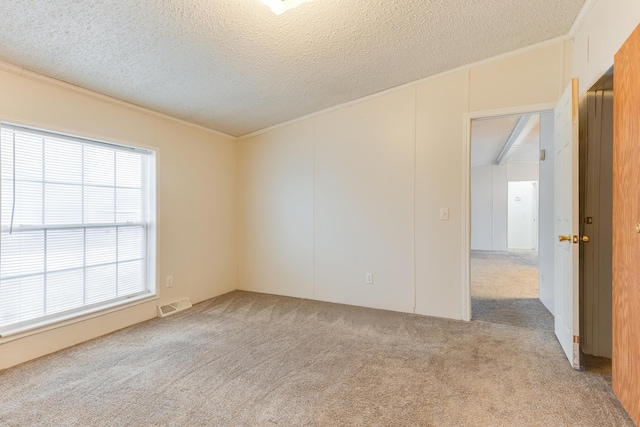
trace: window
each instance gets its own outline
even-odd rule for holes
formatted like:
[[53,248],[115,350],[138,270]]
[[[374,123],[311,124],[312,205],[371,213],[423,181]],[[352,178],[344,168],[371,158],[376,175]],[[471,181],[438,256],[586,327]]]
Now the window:
[[99,142],[10,125],[2,124],[0,128],[1,207],[0,264],[0,336],[128,302],[155,294],[155,192],[155,155],[153,151]]

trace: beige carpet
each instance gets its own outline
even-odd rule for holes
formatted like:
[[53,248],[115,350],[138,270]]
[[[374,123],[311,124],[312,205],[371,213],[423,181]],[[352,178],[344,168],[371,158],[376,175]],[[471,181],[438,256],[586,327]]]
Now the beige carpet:
[[544,306],[538,298],[538,254],[534,251],[512,251],[508,252],[486,251],[471,251],[471,279],[472,319],[482,321],[550,331],[554,330],[554,317]]
[[605,374],[572,371],[552,332],[480,322],[462,322],[290,298],[237,291],[200,304],[172,317],[153,320],[11,369],[0,372],[0,426],[448,426],[629,426],[633,425],[611,391]]

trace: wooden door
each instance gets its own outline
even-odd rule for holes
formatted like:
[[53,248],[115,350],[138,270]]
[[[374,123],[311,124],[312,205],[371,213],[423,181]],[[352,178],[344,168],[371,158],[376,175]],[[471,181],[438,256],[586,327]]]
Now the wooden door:
[[555,300],[554,305],[555,333],[569,361],[574,369],[580,369],[579,326],[579,222],[578,218],[579,210],[578,101],[578,79],[574,78],[563,94],[554,111],[554,211],[556,242],[554,253],[555,259]]
[[640,224],[640,150],[640,27],[639,25],[615,56],[614,65],[614,147],[613,170],[613,202],[612,293],[613,305],[612,330],[612,380],[613,390],[635,423],[640,426]]

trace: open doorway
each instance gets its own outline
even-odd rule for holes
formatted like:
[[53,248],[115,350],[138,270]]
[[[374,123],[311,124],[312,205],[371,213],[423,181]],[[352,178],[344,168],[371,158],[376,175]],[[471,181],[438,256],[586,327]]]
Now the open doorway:
[[610,359],[612,355],[612,256],[613,178],[613,66],[587,92],[581,101],[580,114],[580,233],[590,237],[589,242],[580,246],[580,326],[581,348],[583,354]]
[[[540,288],[539,253],[546,260],[553,257],[553,246],[539,239],[539,226],[553,227],[553,218],[539,218],[540,197],[553,198],[552,185],[553,168],[545,168],[540,165],[541,148],[553,146],[553,113],[547,112],[482,118],[471,121],[471,141],[470,172],[471,194],[470,290],[472,319],[515,326],[554,331],[554,317],[540,299],[546,290]],[[546,275],[553,275],[553,267],[545,266]],[[546,138],[543,145],[540,138]]]
[[520,250],[537,252],[538,229],[537,224],[538,208],[538,181],[508,181],[507,225],[507,231],[508,249],[511,251],[516,250]]

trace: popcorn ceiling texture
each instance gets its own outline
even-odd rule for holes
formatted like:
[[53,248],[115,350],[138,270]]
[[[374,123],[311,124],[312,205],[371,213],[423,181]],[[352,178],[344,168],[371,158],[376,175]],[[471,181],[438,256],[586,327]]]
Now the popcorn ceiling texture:
[[513,115],[497,118],[472,120],[471,139],[471,166],[491,164],[495,163],[503,148],[516,126],[521,116],[519,115]]
[[[472,121],[471,138],[471,167],[482,165],[495,164],[501,152],[514,130],[521,116],[521,114],[501,117],[484,119],[477,119]],[[507,158],[508,161],[529,162],[539,162],[540,128],[539,121]]]
[[258,0],[3,0],[0,4],[0,60],[11,64],[226,133],[239,136],[437,73],[566,34],[585,0],[402,0],[316,0],[277,16]]

